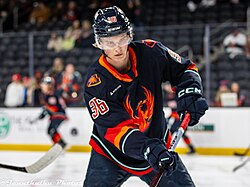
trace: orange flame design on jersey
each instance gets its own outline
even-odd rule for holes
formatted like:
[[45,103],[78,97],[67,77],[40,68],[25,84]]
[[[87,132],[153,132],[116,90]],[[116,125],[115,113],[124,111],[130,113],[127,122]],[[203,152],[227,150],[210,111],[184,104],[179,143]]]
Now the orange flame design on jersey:
[[142,85],[142,87],[144,90],[144,94],[146,98],[138,103],[136,108],[137,114],[137,116],[134,112],[134,111],[131,106],[129,99],[129,94],[126,98],[126,102],[125,100],[124,106],[126,110],[129,114],[133,120],[136,125],[138,126],[140,131],[143,132],[147,129],[151,121],[153,113],[154,101],[154,97],[151,92],[144,87]]

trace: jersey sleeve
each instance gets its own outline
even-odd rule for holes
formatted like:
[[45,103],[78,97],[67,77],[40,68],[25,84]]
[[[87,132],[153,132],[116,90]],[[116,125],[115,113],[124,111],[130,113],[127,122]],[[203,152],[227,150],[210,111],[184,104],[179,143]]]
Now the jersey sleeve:
[[133,121],[126,110],[123,105],[123,97],[126,92],[126,88],[121,87],[114,93],[110,97],[110,91],[109,86],[105,85],[104,80],[100,80],[102,81],[99,85],[93,86],[85,86],[84,96],[88,110],[93,121],[99,137],[104,142],[111,145],[122,152],[128,156],[138,159],[142,159],[143,157],[140,152],[141,148],[143,144],[147,138],[142,132],[140,132],[138,127]]
[[[189,94],[189,92],[194,95],[201,95],[202,93],[202,85],[200,76],[198,72],[198,68],[196,66],[191,60],[183,58],[181,56],[165,46],[163,44],[156,42],[155,46],[156,56],[160,59],[162,67],[162,78],[163,82],[168,81],[172,84],[171,85],[176,87],[178,100],[179,99],[185,95],[185,96]],[[184,94],[187,92],[188,94]]]

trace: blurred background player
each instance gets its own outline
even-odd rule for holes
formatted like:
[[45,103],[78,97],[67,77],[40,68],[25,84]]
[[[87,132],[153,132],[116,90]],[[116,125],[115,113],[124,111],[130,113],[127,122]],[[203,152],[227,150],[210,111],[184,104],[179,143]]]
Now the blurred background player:
[[42,79],[41,86],[41,92],[42,90],[41,99],[41,104],[43,105],[43,109],[42,113],[38,116],[38,118],[32,121],[31,120],[31,124],[35,122],[37,120],[43,119],[45,116],[49,115],[49,119],[50,123],[48,129],[48,133],[52,140],[54,144],[58,143],[59,144],[64,148],[66,146],[66,142],[63,140],[61,135],[58,131],[59,126],[63,123],[62,122],[68,119],[66,115],[65,109],[66,107],[65,103],[61,96],[55,91],[55,81],[52,77],[46,76]]
[[[170,129],[172,135],[175,132],[177,132],[179,127],[180,127],[181,123],[180,118],[177,111],[177,97],[175,93],[172,89],[170,83],[169,85],[168,83],[163,85],[163,89],[165,92],[165,96],[167,107],[169,107],[171,109],[171,113],[169,117],[168,118],[168,125]],[[189,151],[188,150],[188,154],[192,154],[195,153],[195,149],[193,143],[192,145],[191,140],[186,134],[187,130],[187,128],[182,137],[185,143],[188,147]]]

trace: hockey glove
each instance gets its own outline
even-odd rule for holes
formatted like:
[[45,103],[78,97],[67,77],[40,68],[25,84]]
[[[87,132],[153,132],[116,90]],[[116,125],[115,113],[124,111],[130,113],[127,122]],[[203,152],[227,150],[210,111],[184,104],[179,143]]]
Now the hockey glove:
[[177,111],[180,116],[181,121],[184,116],[184,114],[187,110],[190,114],[190,121],[189,126],[192,126],[198,123],[200,118],[205,114],[205,112],[208,108],[208,104],[204,98],[202,98],[202,86],[200,77],[198,73],[190,70],[187,70],[182,76],[180,81],[176,88],[177,98],[178,96],[177,105]]
[[165,175],[169,176],[170,175],[175,171],[177,164],[177,157],[178,159],[177,153],[173,152],[169,152],[166,148],[164,144],[161,140],[157,139],[151,139],[145,143],[142,150],[142,155],[143,153],[144,157],[149,163],[153,168],[153,169],[157,171],[161,168],[163,168],[165,171]]
[[185,111],[188,111],[190,114],[190,121],[189,126],[193,126],[197,124],[198,123],[200,118],[204,115],[206,110],[208,110],[208,104],[205,98],[203,98],[200,96],[194,96],[190,95],[183,98],[182,98],[178,101],[177,102],[177,111],[180,116],[181,121],[184,116]]

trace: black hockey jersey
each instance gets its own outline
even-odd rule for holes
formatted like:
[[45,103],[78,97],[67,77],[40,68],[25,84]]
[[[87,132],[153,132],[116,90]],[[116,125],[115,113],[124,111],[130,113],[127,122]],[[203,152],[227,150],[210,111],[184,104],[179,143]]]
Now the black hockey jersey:
[[40,97],[40,101],[43,106],[43,110],[39,117],[41,119],[47,115],[51,116],[50,117],[50,119],[63,119],[63,120],[67,119],[65,111],[65,107],[66,107],[65,103],[62,97],[56,92],[53,92],[49,94],[41,94]]
[[123,75],[107,62],[104,55],[101,55],[97,62],[91,65],[88,72],[84,95],[89,112],[94,122],[93,132],[91,137],[90,144],[94,150],[112,160],[125,170],[136,175],[143,175],[152,171],[152,169],[141,153],[142,146],[145,140],[149,138],[159,138],[166,142],[168,134],[163,111],[162,90],[161,82],[169,81],[171,85],[178,86],[184,73],[190,74],[190,78],[200,81],[197,69],[192,62],[181,57],[177,54],[160,43],[152,40],[145,40],[141,42],[132,42],[129,46],[130,61],[132,65],[131,69]]

